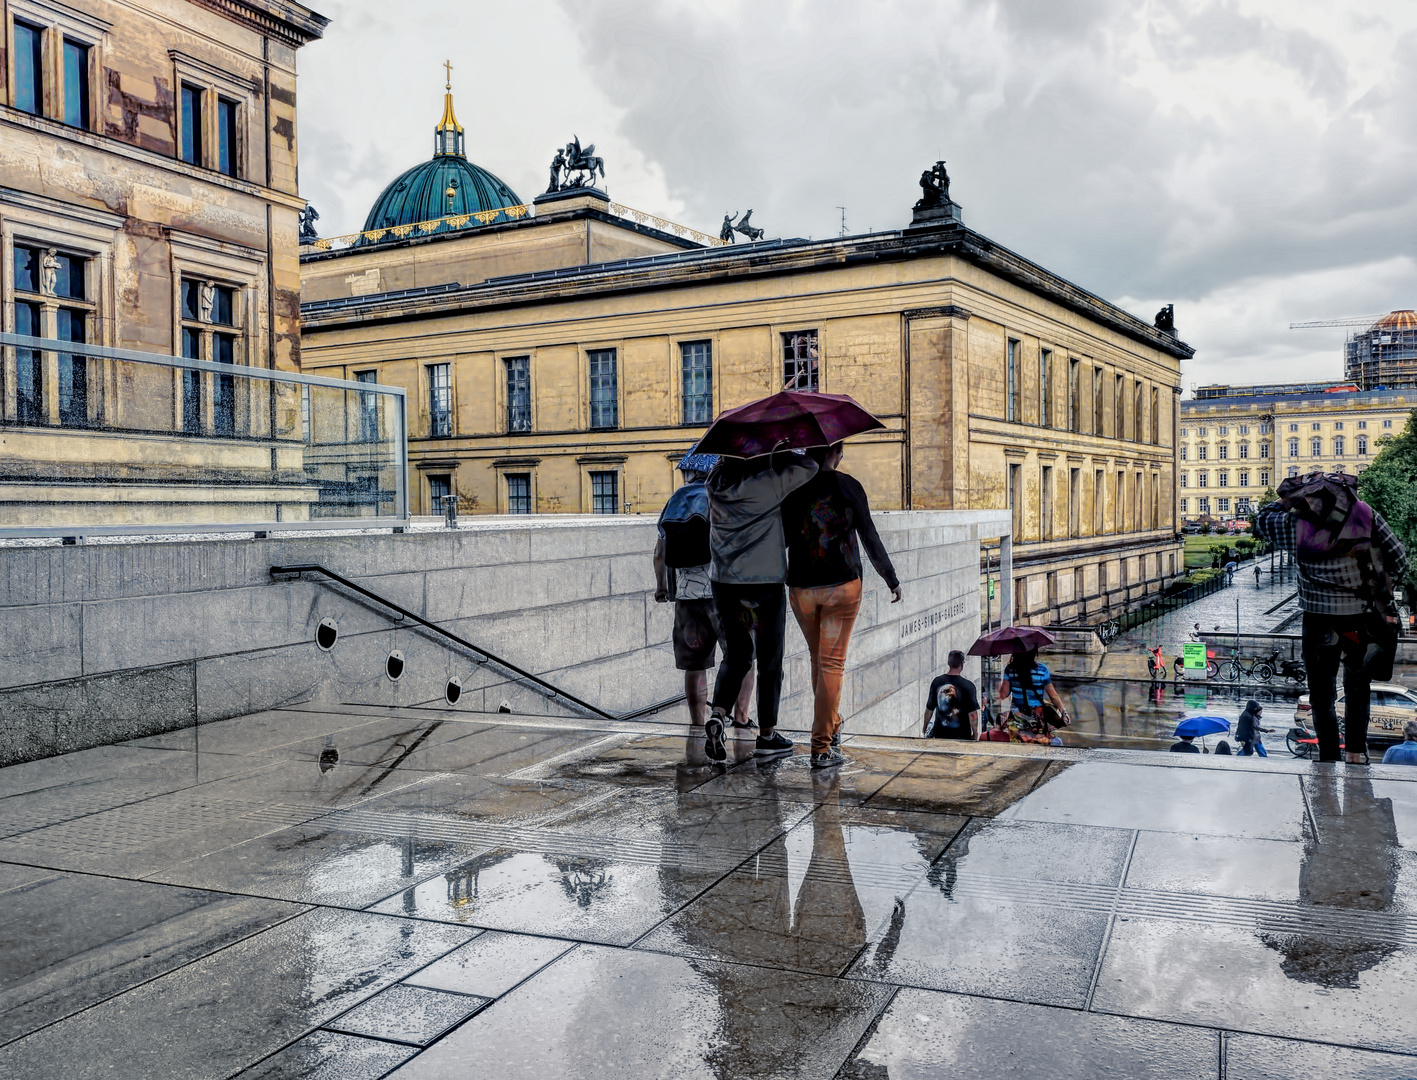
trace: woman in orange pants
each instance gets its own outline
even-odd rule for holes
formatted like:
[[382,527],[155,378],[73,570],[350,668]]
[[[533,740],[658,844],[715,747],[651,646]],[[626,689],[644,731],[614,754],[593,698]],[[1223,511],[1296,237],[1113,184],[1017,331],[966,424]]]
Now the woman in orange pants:
[[839,751],[841,718],[838,712],[847,647],[862,598],[862,569],[857,537],[864,543],[873,566],[892,591],[892,603],[902,599],[898,579],[872,521],[864,489],[856,479],[836,469],[842,457],[842,443],[807,451],[821,466],[817,475],[783,501],[781,512],[788,549],[788,599],[809,648],[814,696],[811,760],[813,769],[839,765],[844,761]]

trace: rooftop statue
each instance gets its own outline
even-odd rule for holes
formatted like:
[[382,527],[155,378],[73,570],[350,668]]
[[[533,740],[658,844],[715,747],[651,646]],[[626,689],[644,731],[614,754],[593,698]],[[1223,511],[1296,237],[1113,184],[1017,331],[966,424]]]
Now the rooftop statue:
[[922,173],[919,181],[923,197],[914,205],[914,210],[918,211],[940,206],[951,201],[949,188],[950,180],[942,159],[931,168]]
[[1170,332],[1174,331],[1175,327],[1174,320],[1174,305],[1168,304],[1158,311],[1154,320],[1156,328],[1163,331]]
[[311,243],[319,239],[314,223],[320,216],[315,208],[307,203],[306,208],[299,213],[299,243],[303,245]]
[[550,165],[550,183],[547,193],[593,186],[598,172],[602,180],[605,175],[604,158],[594,155],[594,143],[582,148],[577,135],[562,149],[558,149]]
[[739,219],[735,213],[726,214],[720,231],[720,239],[726,242],[734,242],[733,236],[735,232],[743,236],[751,243],[762,238],[765,230],[751,225],[750,221],[753,210],[749,208]]

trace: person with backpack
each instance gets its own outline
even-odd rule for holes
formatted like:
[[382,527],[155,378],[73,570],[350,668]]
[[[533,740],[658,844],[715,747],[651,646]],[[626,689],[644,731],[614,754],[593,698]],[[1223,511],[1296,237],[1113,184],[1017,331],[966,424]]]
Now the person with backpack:
[[1005,669],[997,691],[1000,715],[1012,713],[1011,727],[1021,741],[1051,745],[1055,728],[1070,725],[1071,719],[1051,679],[1051,673],[1047,665],[1037,659],[1037,649],[1032,649],[1015,654]]
[[727,760],[724,723],[756,658],[759,733],[753,753],[762,759],[791,755],[795,745],[776,731],[780,701],[786,608],[785,580],[787,573],[786,545],[780,509],[785,498],[816,476],[818,463],[801,452],[785,451],[747,459],[722,457],[707,480],[710,530],[710,581],[723,638],[724,658],[718,670],[706,731],[706,755],[713,761]]
[[1397,633],[1392,583],[1406,575],[1408,553],[1381,514],[1357,497],[1357,477],[1342,473],[1325,475],[1317,472],[1287,479],[1278,486],[1278,499],[1257,511],[1255,532],[1279,549],[1293,553],[1298,569],[1298,594],[1302,617],[1302,650],[1321,762],[1337,762],[1340,755],[1335,682],[1340,663],[1344,669],[1346,761],[1365,763],[1370,707],[1370,682],[1390,678]]
[[[721,636],[709,576],[709,532],[706,476],[718,459],[716,455],[689,454],[678,463],[686,482],[669,498],[658,520],[658,537],[653,558],[656,582],[655,602],[675,602],[672,641],[676,667],[684,672],[686,700],[693,726],[705,726],[708,713],[707,671],[716,663],[716,649]],[[752,729],[752,722],[747,715],[754,680],[750,669],[734,707],[732,726],[736,729]]]
[[839,709],[847,648],[863,595],[862,567],[858,536],[877,572],[892,592],[892,603],[900,602],[902,594],[895,571],[872,521],[865,491],[856,479],[838,469],[844,448],[840,442],[826,447],[810,448],[806,455],[819,465],[816,475],[784,500],[781,513],[788,554],[788,600],[809,649],[814,703],[810,764],[814,768],[836,767],[845,761],[839,751],[841,719]]
[[1239,756],[1268,756],[1262,740],[1262,733],[1274,733],[1275,729],[1261,726],[1262,707],[1257,700],[1250,699],[1238,719],[1235,731],[1236,740],[1240,747]]

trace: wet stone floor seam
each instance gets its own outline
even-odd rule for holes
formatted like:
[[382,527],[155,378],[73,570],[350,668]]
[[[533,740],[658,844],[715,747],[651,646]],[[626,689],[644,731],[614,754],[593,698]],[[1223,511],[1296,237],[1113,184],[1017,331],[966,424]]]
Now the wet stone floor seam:
[[846,739],[847,766],[814,773],[803,755],[760,763],[744,739],[716,766],[688,727],[307,705],[206,725],[202,729],[0,770],[0,1076],[264,1078],[619,1077],[1213,1077],[1224,1080],[1300,1077],[1417,1077],[1417,910],[1417,781],[1396,770],[1168,760],[1131,753],[946,751],[917,739]]

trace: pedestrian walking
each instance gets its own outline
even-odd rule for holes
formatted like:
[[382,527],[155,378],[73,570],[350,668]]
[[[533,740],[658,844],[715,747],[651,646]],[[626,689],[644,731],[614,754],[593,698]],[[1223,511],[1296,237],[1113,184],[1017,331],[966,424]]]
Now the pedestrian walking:
[[1390,678],[1397,631],[1392,582],[1401,580],[1407,569],[1407,552],[1383,517],[1357,497],[1355,476],[1317,473],[1285,479],[1278,488],[1278,499],[1256,514],[1256,533],[1278,548],[1294,554],[1298,569],[1298,594],[1302,617],[1302,646],[1320,762],[1339,760],[1340,746],[1335,683],[1340,663],[1344,670],[1346,759],[1351,763],[1365,762],[1372,679]]
[[1253,569],[1255,580],[1257,590],[1261,588],[1261,579],[1262,569],[1257,556],[1256,561]]
[[786,607],[785,586],[787,559],[780,507],[785,498],[817,475],[818,463],[804,454],[785,452],[746,459],[723,457],[708,478],[710,534],[710,580],[723,638],[724,658],[718,669],[706,732],[706,752],[712,761],[726,761],[725,721],[756,658],[759,732],[754,753],[761,758],[791,754],[794,744],[776,731],[780,699]]
[[948,672],[932,680],[927,697],[923,725],[924,736],[929,738],[976,739],[979,735],[979,702],[976,685],[962,674],[966,656],[960,650],[952,650],[948,655]]
[[809,650],[814,701],[810,764],[814,769],[838,765],[844,761],[839,751],[841,719],[839,709],[846,654],[850,637],[862,600],[862,568],[857,538],[863,543],[873,566],[891,591],[893,604],[901,600],[901,592],[895,571],[872,521],[865,491],[856,479],[838,469],[844,448],[840,442],[827,447],[809,449],[807,455],[819,465],[816,475],[783,500],[781,513],[788,554],[788,599]]
[[1227,587],[1232,586],[1237,567],[1237,563],[1232,559],[1225,564],[1226,583]]
[[1268,756],[1262,740],[1262,733],[1272,733],[1277,729],[1260,726],[1263,710],[1258,700],[1250,699],[1238,720],[1235,732],[1236,742],[1240,747],[1239,756]]
[[1015,654],[1005,669],[997,691],[1001,713],[1010,712],[1013,718],[1010,725],[1021,741],[1051,744],[1055,728],[1069,725],[1071,719],[1051,679],[1051,673],[1047,665],[1038,660],[1036,648]]
[[[673,602],[675,606],[672,640],[676,668],[684,672],[685,692],[692,726],[704,726],[708,716],[707,671],[716,664],[716,651],[721,634],[710,581],[707,475],[717,460],[717,456],[689,454],[678,463],[686,481],[668,500],[658,519],[658,537],[653,557],[656,582],[655,602]],[[752,728],[748,713],[753,681],[750,671],[735,703],[732,725],[736,730]]]
[[1417,765],[1417,720],[1408,720],[1404,726],[1404,741],[1388,748],[1384,754],[1381,764]]

